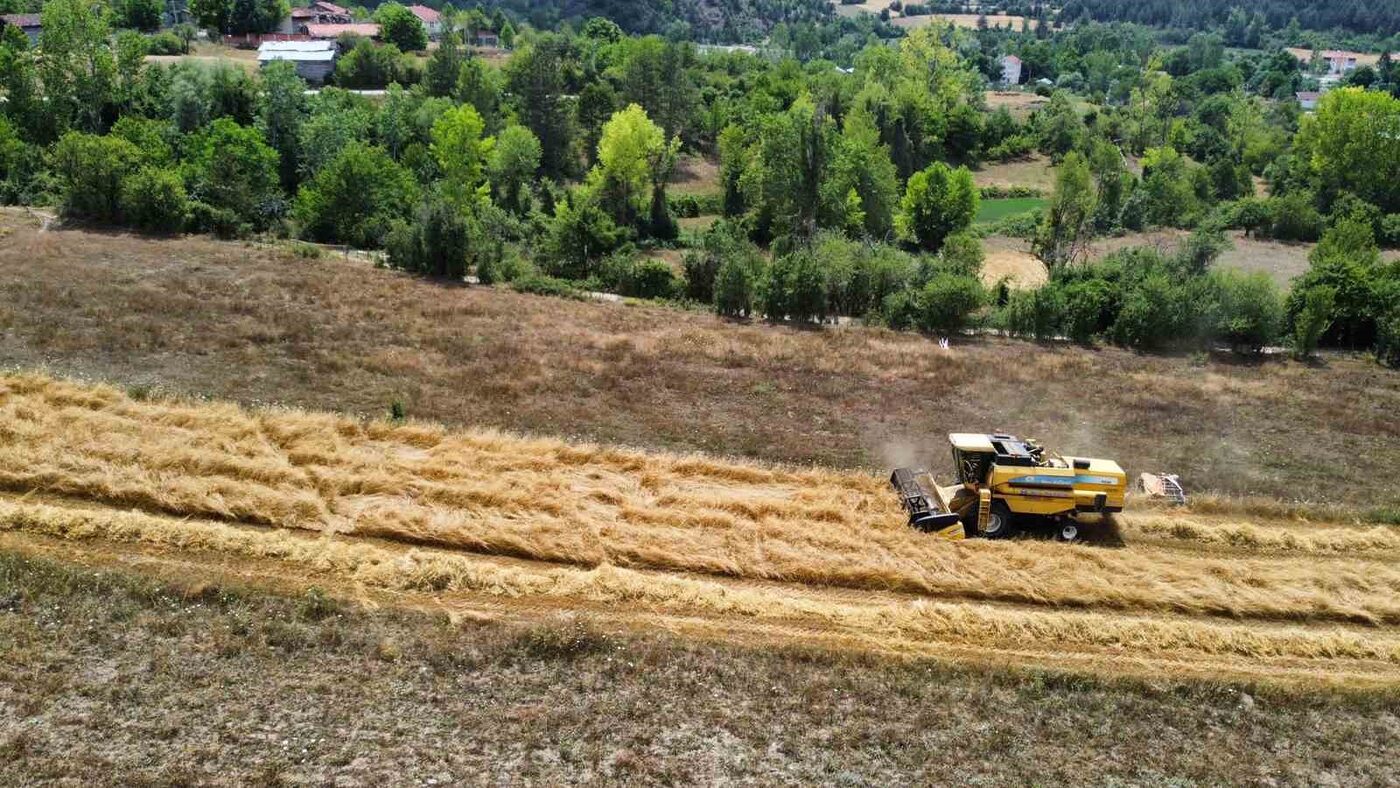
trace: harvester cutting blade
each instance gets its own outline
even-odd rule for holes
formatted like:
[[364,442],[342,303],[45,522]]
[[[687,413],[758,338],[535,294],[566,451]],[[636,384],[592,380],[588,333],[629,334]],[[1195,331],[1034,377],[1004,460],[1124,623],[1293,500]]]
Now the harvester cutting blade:
[[961,531],[960,516],[950,511],[937,493],[937,488],[930,475],[925,469],[901,468],[893,470],[890,482],[900,497],[903,508],[909,513],[909,525],[925,533],[937,533],[958,539],[962,534],[955,535],[943,532],[953,530],[952,526],[958,525],[957,531]]

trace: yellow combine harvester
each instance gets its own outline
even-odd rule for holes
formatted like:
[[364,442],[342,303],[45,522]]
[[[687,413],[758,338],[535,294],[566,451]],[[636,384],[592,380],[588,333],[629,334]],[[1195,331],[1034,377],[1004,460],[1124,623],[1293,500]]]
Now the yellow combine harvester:
[[890,477],[914,528],[957,540],[969,535],[1006,539],[1022,525],[1052,525],[1059,540],[1074,541],[1079,538],[1078,516],[1087,513],[1103,514],[1122,511],[1127,484],[1126,475],[1115,461],[1048,454],[1034,441],[1001,434],[954,433],[949,435],[958,484],[940,488],[925,469],[897,468]]

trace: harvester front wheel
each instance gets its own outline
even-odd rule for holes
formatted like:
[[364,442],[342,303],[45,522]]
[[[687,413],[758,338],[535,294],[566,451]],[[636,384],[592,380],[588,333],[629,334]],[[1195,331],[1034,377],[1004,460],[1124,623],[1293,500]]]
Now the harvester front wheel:
[[991,505],[987,521],[979,524],[981,534],[985,537],[991,539],[1001,539],[1008,538],[1013,535],[1015,529],[1010,510],[1003,501],[994,501]]

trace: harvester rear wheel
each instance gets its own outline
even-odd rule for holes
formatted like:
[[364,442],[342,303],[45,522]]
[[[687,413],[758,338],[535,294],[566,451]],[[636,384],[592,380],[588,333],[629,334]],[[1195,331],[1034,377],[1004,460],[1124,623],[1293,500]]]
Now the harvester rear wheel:
[[1015,527],[1010,510],[1003,501],[993,501],[991,506],[988,518],[986,523],[979,523],[981,535],[990,539],[1001,539],[1008,538],[1014,534]]

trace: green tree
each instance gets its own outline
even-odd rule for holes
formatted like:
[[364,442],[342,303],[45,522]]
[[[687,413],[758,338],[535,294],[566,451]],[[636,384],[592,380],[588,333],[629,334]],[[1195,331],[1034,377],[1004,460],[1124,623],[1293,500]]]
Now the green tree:
[[438,47],[429,57],[424,74],[424,86],[430,96],[447,97],[453,96],[456,90],[462,67],[467,58],[458,34],[454,32],[443,35]]
[[1305,118],[1297,136],[1296,144],[1308,161],[1312,171],[1327,191],[1349,191],[1379,207],[1386,213],[1400,212],[1400,130],[1400,99],[1385,93],[1354,88],[1329,91],[1320,99],[1315,114]]
[[834,121],[805,94],[798,98],[787,111],[768,115],[760,119],[759,140],[751,163],[743,177],[746,200],[769,216],[777,233],[809,238],[815,234],[822,200],[821,188],[829,173]]
[[140,153],[134,145],[119,137],[93,135],[80,132],[67,132],[54,146],[51,156],[51,166],[61,194],[60,208],[65,216],[100,223],[113,223],[121,220],[122,181],[140,162]]
[[598,164],[590,174],[589,184],[597,191],[601,203],[619,226],[632,225],[649,206],[648,197],[655,203],[658,188],[664,210],[664,182],[670,171],[679,145],[678,139],[668,144],[662,128],[652,121],[638,104],[632,104],[618,112],[604,125],[598,147]]
[[189,151],[183,166],[191,198],[214,208],[227,211],[241,222],[260,228],[266,226],[281,213],[281,195],[278,185],[278,156],[255,129],[241,126],[227,118],[220,118],[187,141]]
[[277,152],[279,159],[279,178],[283,188],[289,191],[294,189],[299,179],[301,143],[300,134],[307,117],[306,84],[298,75],[294,65],[286,60],[267,64],[261,71],[263,91],[257,118],[257,127],[268,144]]
[[763,293],[764,310],[771,321],[787,319],[796,322],[822,321],[827,317],[829,302],[827,288],[828,279],[825,261],[808,246],[803,246],[791,253],[778,258],[769,269]]
[[1268,275],[1260,272],[1248,273],[1230,269],[1211,271],[1211,286],[1216,298],[1213,333],[1218,338],[1228,343],[1237,351],[1257,352],[1277,338],[1284,322],[1284,304],[1278,288]]
[[498,136],[489,156],[487,170],[497,204],[509,211],[523,213],[527,210],[529,187],[539,169],[542,153],[539,141],[525,126],[512,125],[505,128]]
[[896,219],[896,225],[901,237],[916,243],[925,250],[934,251],[941,247],[946,236],[969,227],[977,212],[978,192],[974,186],[970,171],[963,167],[954,170],[939,161],[910,177],[901,204],[901,209]]
[[552,34],[541,35],[530,45],[519,50],[510,60],[506,69],[509,90],[515,100],[518,118],[534,133],[541,144],[543,171],[549,176],[562,177],[574,171],[573,153],[574,129],[572,108],[566,98],[565,71],[570,52],[570,45],[566,39]]
[[1318,286],[1301,292],[1299,309],[1293,319],[1293,351],[1296,358],[1306,360],[1315,352],[1319,342],[1330,326],[1335,305],[1336,290],[1326,286]]
[[430,149],[443,177],[448,194],[462,207],[474,202],[482,185],[487,161],[495,142],[494,138],[483,137],[484,123],[478,112],[471,105],[463,105],[445,113],[437,119],[432,128]]
[[542,249],[545,270],[552,275],[573,279],[585,279],[591,274],[594,261],[616,251],[624,235],[591,195],[577,191],[556,202]]
[[1088,162],[1079,152],[1071,152],[1063,160],[1057,172],[1054,190],[1032,247],[1034,252],[1052,270],[1072,264],[1083,259],[1087,251],[1087,245],[1092,236],[1092,225],[1097,205],[1097,195]]
[[73,128],[95,132],[101,128],[104,109],[114,98],[117,69],[116,60],[110,44],[110,12],[106,4],[95,0],[49,0],[43,5],[40,45],[43,55],[39,62],[39,73],[47,103],[45,108],[59,129]]
[[112,5],[116,18],[116,23],[118,27],[134,29],[149,33],[160,28],[163,5],[159,0],[116,0]]
[[761,274],[761,258],[757,264],[740,257],[732,257],[724,260],[717,270],[714,285],[714,304],[716,312],[722,316],[736,318],[753,316],[756,278]]
[[146,166],[123,178],[121,189],[122,218],[125,222],[143,231],[155,233],[178,233],[184,225],[188,208],[188,199],[183,182],[178,174],[171,170],[153,166]]
[[1332,292],[1332,308],[1328,314],[1332,324],[1321,337],[1329,344],[1358,348],[1369,347],[1375,339],[1376,319],[1380,305],[1374,283],[1381,266],[1380,254],[1375,242],[1372,228],[1363,222],[1348,217],[1330,227],[1309,255],[1309,270],[1294,280],[1288,300],[1288,312],[1296,328],[1300,315],[1307,305],[1310,291],[1324,287]]
[[404,6],[396,2],[388,2],[379,6],[374,13],[374,19],[380,26],[380,35],[382,40],[395,45],[402,51],[421,51],[427,48],[428,39],[426,30],[421,20]]
[[[863,111],[855,111],[846,115],[841,135],[836,142],[830,177],[823,183],[823,203],[828,206],[841,206],[844,220],[833,224],[853,226],[864,234],[877,239],[887,239],[892,232],[895,208],[899,197],[897,171],[890,157],[888,147],[880,142],[878,129],[869,114]],[[847,195],[855,193],[857,199],[850,209],[845,209]],[[857,210],[860,214],[856,222],[851,221]]]
[[413,177],[382,150],[357,141],[344,148],[338,156],[306,183],[298,194],[294,208],[294,215],[308,237],[320,241],[343,243],[362,248],[376,248],[382,245],[395,221],[407,218],[418,197],[418,186]]
[[699,92],[695,86],[690,73],[692,56],[690,45],[666,41],[655,35],[631,41],[622,71],[621,86],[623,101],[640,105],[661,127],[667,138],[679,135],[687,138],[699,101]]
[[418,207],[411,222],[400,221],[394,224],[386,243],[390,265],[401,269],[459,281],[465,277],[471,242],[471,227],[461,211],[452,200],[431,193]]
[[360,39],[337,63],[333,79],[338,86],[351,89],[382,89],[393,83],[404,85],[415,83],[417,75],[413,67],[398,47],[392,44],[376,45],[367,39]]
[[918,293],[918,327],[927,332],[955,333],[967,326],[973,314],[987,302],[986,290],[975,277],[946,273],[939,273],[932,277]]

